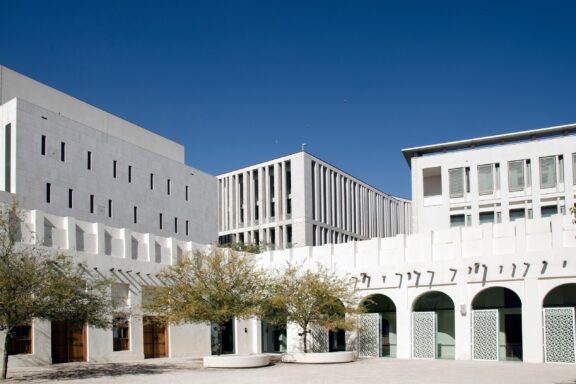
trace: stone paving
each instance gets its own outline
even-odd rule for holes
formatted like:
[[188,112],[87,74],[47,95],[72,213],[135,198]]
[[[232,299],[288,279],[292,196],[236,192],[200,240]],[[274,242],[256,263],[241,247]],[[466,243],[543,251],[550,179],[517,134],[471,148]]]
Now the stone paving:
[[90,363],[72,363],[40,368],[16,368],[9,371],[9,382],[14,383],[26,382],[33,383],[61,382],[70,383],[159,383],[248,384],[268,383],[329,384],[369,384],[373,383],[408,384],[448,384],[455,383],[494,384],[503,383],[526,384],[576,384],[576,365],[567,365],[457,361],[440,361],[377,359],[367,359],[345,364],[325,365],[307,365],[275,363],[268,367],[253,369],[203,369],[201,359],[189,359],[158,359],[127,363],[94,364]]

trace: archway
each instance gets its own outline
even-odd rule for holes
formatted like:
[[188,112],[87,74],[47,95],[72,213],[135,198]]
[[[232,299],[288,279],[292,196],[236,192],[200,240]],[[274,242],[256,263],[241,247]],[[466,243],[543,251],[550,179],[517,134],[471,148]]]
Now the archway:
[[522,342],[522,326],[521,301],[517,294],[508,288],[498,287],[492,287],[480,291],[474,298],[472,302],[472,359],[480,360],[521,361],[523,353]]
[[561,285],[551,290],[545,297],[543,303],[544,352],[545,362],[564,363],[576,363],[575,323],[576,295],[576,283],[570,283]]
[[361,304],[366,310],[365,314],[360,315],[359,354],[363,357],[396,357],[396,306],[390,298],[382,294],[374,294],[365,298]]
[[412,357],[419,359],[454,359],[455,355],[455,334],[454,305],[453,301],[449,296],[442,292],[436,291],[432,291],[424,294],[417,298],[414,302],[412,310]]

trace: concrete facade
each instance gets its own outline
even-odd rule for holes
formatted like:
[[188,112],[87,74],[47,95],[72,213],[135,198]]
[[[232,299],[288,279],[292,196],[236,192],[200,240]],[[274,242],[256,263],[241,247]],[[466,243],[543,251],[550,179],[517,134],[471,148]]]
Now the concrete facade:
[[389,237],[401,233],[411,233],[410,201],[383,193],[350,175],[306,152],[300,152],[294,154],[223,174],[218,176],[219,216],[219,233],[220,243],[244,243],[265,244],[277,249],[293,247],[343,243],[354,240],[363,240],[375,237]]

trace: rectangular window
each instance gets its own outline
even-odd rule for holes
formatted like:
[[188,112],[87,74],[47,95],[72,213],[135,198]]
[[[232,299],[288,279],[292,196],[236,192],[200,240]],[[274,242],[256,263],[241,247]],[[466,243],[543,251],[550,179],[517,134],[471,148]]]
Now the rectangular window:
[[154,175],[152,172],[150,175],[150,189],[153,190],[154,188]]
[[187,237],[189,234],[189,220],[186,220],[185,223],[185,233]]
[[189,186],[185,186],[185,200],[188,201],[189,199]]
[[51,201],[51,185],[50,183],[46,183],[46,203],[50,203]]
[[94,196],[92,193],[90,196],[90,213],[93,214],[94,212]]
[[171,180],[169,179],[167,179],[167,194],[170,195],[171,193]]
[[87,169],[90,170],[92,169],[92,155],[91,151],[88,151],[87,154]]
[[108,217],[111,218],[112,216],[112,201],[110,198],[108,201]]
[[550,156],[548,157],[543,157],[539,159],[540,165],[540,188],[551,188],[556,186],[556,156]]
[[3,189],[7,192],[11,192],[11,124],[7,124],[5,127],[5,189]]
[[528,159],[526,161],[526,187],[531,187],[532,174],[531,167],[531,161],[532,160]]
[[68,191],[68,206],[69,208],[73,208],[73,191],[74,190],[70,189]]
[[494,164],[487,164],[478,166],[478,182],[479,194],[481,195],[494,194],[494,178],[493,174]]
[[517,209],[511,209],[509,212],[510,220],[511,222],[520,219],[524,219],[525,217],[525,210],[524,208],[521,208]]
[[525,185],[524,176],[524,160],[517,161],[510,161],[508,164],[508,176],[509,190],[510,192],[523,190]]
[[113,351],[126,351],[130,349],[129,328],[129,320],[123,315],[114,317],[113,326]]
[[128,167],[128,182],[131,183],[132,181],[132,167],[130,164]]
[[450,218],[450,227],[461,227],[465,226],[465,215],[463,214],[460,214],[456,215],[451,215]]
[[176,216],[174,219],[174,232],[177,233],[178,233],[178,220]]
[[31,324],[26,324],[17,326],[12,328],[11,336],[8,340],[8,355],[28,354],[32,354],[32,328]]
[[117,162],[115,159],[113,162],[113,178],[116,178],[117,176]]
[[549,217],[558,213],[558,207],[555,205],[551,205],[553,206],[545,206],[541,207],[541,217],[544,218]]
[[61,142],[61,161],[64,162],[65,162],[65,156],[66,158],[65,152],[66,154],[65,146],[66,146],[65,142]]
[[45,155],[46,153],[46,137],[47,136],[43,135],[41,137],[41,155]]
[[494,223],[495,216],[494,212],[480,212],[479,216],[480,224],[489,223]]
[[458,198],[464,196],[464,168],[455,168],[453,169],[449,169],[449,190],[450,198]]
[[564,160],[563,155],[559,155],[558,158],[558,182],[560,183],[564,183]]
[[137,206],[134,206],[133,209],[133,223],[136,224],[137,224]]
[[159,229],[162,230],[163,228],[163,214],[161,213],[159,213]]

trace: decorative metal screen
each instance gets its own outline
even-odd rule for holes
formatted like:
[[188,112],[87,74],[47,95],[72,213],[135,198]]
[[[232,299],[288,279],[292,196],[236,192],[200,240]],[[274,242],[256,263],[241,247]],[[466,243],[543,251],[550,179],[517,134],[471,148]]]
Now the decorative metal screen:
[[544,316],[544,326],[545,362],[566,363],[575,363],[575,315],[574,308],[546,308],[543,310]]
[[329,352],[329,332],[325,329],[317,325],[313,325],[309,327],[311,331],[308,336],[308,340],[309,352]]
[[359,357],[380,357],[381,353],[382,340],[381,333],[381,315],[378,313],[368,313],[359,315],[359,332],[358,341],[359,347],[358,349]]
[[472,310],[472,356],[473,360],[488,360],[495,361],[499,360],[499,315],[498,310]]
[[435,350],[436,350],[436,312],[412,312],[412,357],[415,359],[434,359],[436,356]]

